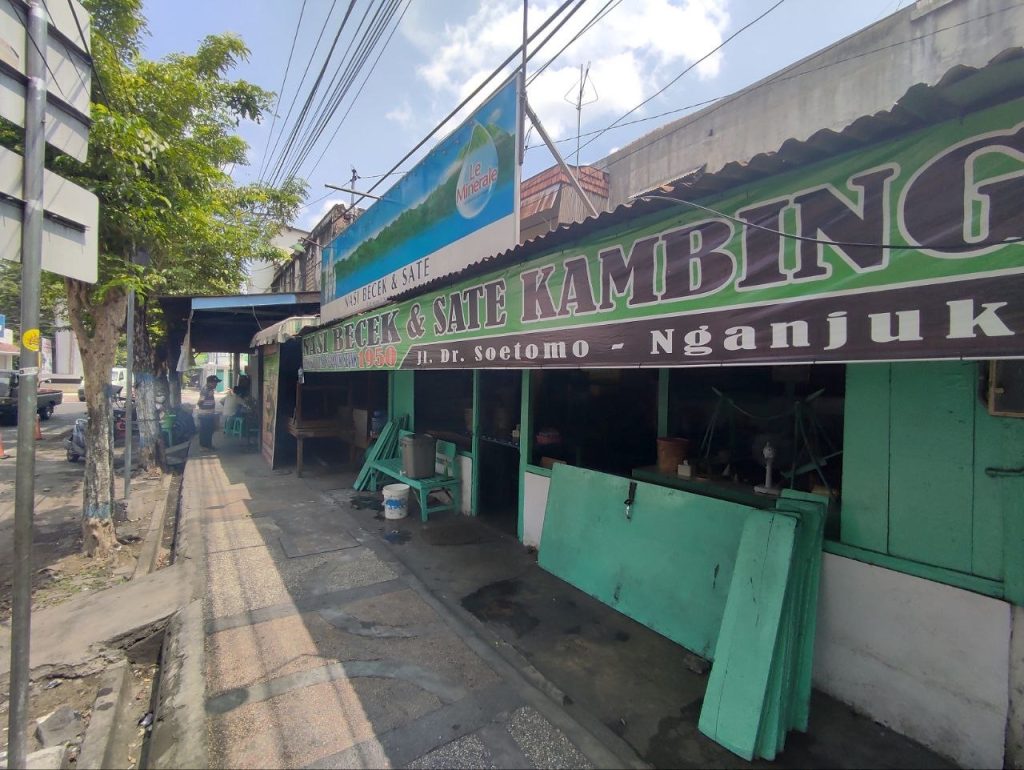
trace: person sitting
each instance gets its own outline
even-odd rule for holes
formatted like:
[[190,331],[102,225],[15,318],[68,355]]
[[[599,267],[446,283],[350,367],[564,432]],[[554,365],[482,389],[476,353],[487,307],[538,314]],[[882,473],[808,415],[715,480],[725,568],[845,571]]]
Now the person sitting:
[[222,420],[226,426],[228,420],[239,414],[243,406],[240,389],[237,385],[227,394],[223,400]]

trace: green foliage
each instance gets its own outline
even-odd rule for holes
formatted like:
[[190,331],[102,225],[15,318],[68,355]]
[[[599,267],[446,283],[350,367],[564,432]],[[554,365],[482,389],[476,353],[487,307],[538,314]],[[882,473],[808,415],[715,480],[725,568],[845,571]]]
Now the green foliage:
[[[294,215],[305,192],[305,184],[294,179],[277,188],[260,185],[236,186],[224,169],[246,162],[247,144],[235,133],[241,120],[257,120],[271,104],[272,94],[252,84],[227,77],[232,68],[249,55],[241,39],[229,34],[208,36],[193,54],[174,54],[158,62],[142,59],[138,50],[146,31],[139,0],[86,0],[85,5],[93,15],[92,50],[99,78],[94,78],[89,157],[84,165],[62,155],[53,159],[54,170],[96,193],[100,200],[100,279],[93,293],[93,303],[102,304],[109,291],[133,287],[141,295],[187,293],[229,293],[237,291],[244,276],[244,261],[277,253],[269,242]],[[152,259],[145,269],[130,264],[127,259],[144,248]]]
[[[21,264],[0,259],[0,314],[6,315],[6,325],[14,331],[16,341],[20,332]],[[58,328],[55,322],[56,316],[65,296],[63,283],[56,275],[42,273],[40,304],[40,329],[43,337],[51,337]]]

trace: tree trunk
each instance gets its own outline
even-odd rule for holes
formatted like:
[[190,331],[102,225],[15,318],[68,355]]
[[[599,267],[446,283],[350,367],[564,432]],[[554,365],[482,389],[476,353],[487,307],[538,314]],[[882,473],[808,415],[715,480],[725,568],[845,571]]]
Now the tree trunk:
[[106,392],[121,330],[125,323],[126,297],[121,289],[111,289],[106,292],[101,303],[94,303],[93,286],[73,279],[65,279],[68,296],[69,316],[80,348],[83,366],[88,424],[86,439],[82,529],[84,553],[88,556],[107,557],[117,543],[114,525],[113,466],[113,447],[110,429],[111,411]]
[[147,327],[147,301],[137,299],[136,304],[134,339],[134,373],[136,381],[136,412],[140,433],[140,444],[139,461],[142,468],[149,471],[158,466],[160,462],[159,423],[156,404],[156,390],[154,353]]

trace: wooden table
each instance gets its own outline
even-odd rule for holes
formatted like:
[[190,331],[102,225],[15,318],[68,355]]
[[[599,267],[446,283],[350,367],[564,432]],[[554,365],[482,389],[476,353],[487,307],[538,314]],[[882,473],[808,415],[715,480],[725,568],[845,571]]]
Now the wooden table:
[[297,440],[296,473],[298,477],[302,476],[304,457],[304,440],[308,438],[337,438],[348,442],[351,448],[351,435],[347,436],[341,422],[335,418],[320,420],[306,420],[298,422],[293,417],[287,424],[287,432]]

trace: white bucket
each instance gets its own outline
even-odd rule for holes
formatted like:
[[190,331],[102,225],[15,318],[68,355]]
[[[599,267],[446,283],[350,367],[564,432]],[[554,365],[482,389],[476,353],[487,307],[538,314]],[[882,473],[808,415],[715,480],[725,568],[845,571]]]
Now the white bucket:
[[408,510],[408,498],[410,490],[410,486],[403,483],[396,483],[383,486],[384,506],[385,518],[391,520],[401,519],[406,517]]

